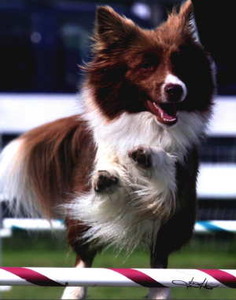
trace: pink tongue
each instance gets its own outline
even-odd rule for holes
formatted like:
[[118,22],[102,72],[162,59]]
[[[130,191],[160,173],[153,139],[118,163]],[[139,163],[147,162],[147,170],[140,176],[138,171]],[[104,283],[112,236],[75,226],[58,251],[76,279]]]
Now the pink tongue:
[[176,123],[177,121],[177,117],[175,113],[174,112],[172,116],[165,111],[159,106],[155,103],[150,101],[147,101],[147,107],[151,113],[152,113],[157,116],[158,121],[165,124],[172,125]]

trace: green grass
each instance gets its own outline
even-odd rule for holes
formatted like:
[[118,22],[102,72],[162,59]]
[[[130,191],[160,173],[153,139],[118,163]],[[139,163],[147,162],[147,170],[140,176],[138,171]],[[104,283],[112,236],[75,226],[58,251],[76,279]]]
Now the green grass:
[[[3,256],[2,261],[4,266],[60,267],[69,267],[73,266],[75,257],[72,251],[67,246],[63,235],[54,236],[49,234],[28,234],[21,232],[14,232],[14,238],[3,239]],[[179,252],[172,255],[170,259],[169,267],[176,268],[236,268],[236,242],[235,238],[227,239],[218,239],[206,237],[193,239],[191,243]],[[125,268],[134,267],[148,267],[149,259],[148,254],[141,250],[136,250],[128,259],[123,255],[117,256],[113,250],[108,250],[96,257],[94,267],[121,267]],[[3,292],[0,298],[5,299],[59,299],[63,289],[52,287],[14,287],[8,292]],[[236,299],[236,290],[230,289],[217,289],[213,290],[178,288],[174,288],[172,292],[173,299],[219,299],[221,300]],[[144,288],[109,288],[95,287],[89,289],[89,299],[143,299],[148,291]]]

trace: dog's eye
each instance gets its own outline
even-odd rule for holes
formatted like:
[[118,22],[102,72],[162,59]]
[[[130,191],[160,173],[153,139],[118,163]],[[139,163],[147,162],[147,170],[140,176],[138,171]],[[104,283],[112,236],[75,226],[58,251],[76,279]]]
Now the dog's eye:
[[154,70],[156,67],[158,63],[158,59],[155,57],[147,57],[147,58],[143,60],[139,66],[140,69],[145,70]]
[[140,66],[141,69],[149,69],[154,67],[154,66],[153,62],[149,61],[145,61],[147,62],[143,62]]

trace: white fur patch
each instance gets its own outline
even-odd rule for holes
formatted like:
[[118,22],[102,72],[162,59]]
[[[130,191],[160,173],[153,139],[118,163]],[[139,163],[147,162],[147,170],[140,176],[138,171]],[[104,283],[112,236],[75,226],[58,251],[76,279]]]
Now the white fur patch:
[[84,234],[84,238],[88,239],[88,242],[92,242],[98,245],[109,246],[113,245],[118,249],[124,249],[130,252],[142,242],[147,245],[149,245],[151,240],[155,239],[156,234],[158,231],[161,223],[152,216],[146,216],[138,215],[133,203],[128,194],[124,192],[122,188],[118,188],[118,191],[112,195],[100,195],[96,194],[92,191],[84,196],[80,196],[71,204],[67,207],[70,211],[70,217],[81,220],[92,227]]
[[172,74],[168,74],[165,79],[164,84],[163,86],[162,84],[162,88],[161,90],[162,94],[162,98],[164,99],[166,98],[165,91],[165,86],[168,84],[175,84],[181,86],[183,91],[181,98],[180,97],[179,102],[183,101],[185,98],[187,94],[187,89],[185,83],[182,81],[176,76]]
[[[91,227],[84,236],[90,241],[103,244],[111,244],[121,248],[132,249],[142,242],[150,246],[154,241],[161,224],[175,209],[175,194],[176,188],[175,175],[175,161],[183,162],[189,148],[194,144],[198,144],[206,128],[207,117],[199,113],[191,113],[179,112],[179,120],[175,126],[168,127],[160,124],[150,112],[144,112],[133,114],[124,113],[113,121],[109,121],[101,116],[100,111],[96,110],[87,112],[85,116],[93,130],[94,137],[98,148],[94,170],[95,174],[98,170],[106,170],[119,178],[119,183],[116,190],[111,193],[97,193],[92,190],[84,195],[78,195],[69,207],[70,217],[80,220]],[[146,147],[151,150],[153,166],[150,170],[145,170],[137,166],[128,155],[128,152],[139,146]]]
[[[92,190],[88,193],[75,199],[73,203],[69,205],[70,217],[80,220],[91,227],[86,233],[85,238],[98,244],[113,245],[120,249],[124,248],[130,252],[140,243],[150,246],[155,239],[162,220],[168,217],[173,211],[175,207],[175,175],[174,164],[176,160],[162,151],[153,151],[152,157],[154,168],[148,171],[137,168],[128,156],[125,160],[128,163],[114,167],[119,177],[119,182],[116,190],[111,193],[97,193]],[[157,173],[155,167],[161,170]]]
[[102,147],[106,152],[119,157],[127,155],[127,152],[138,146],[143,145],[151,147],[158,147],[173,155],[176,155],[178,160],[181,161],[186,154],[187,150],[194,145],[198,145],[205,132],[210,114],[204,114],[196,112],[186,112],[182,111],[178,112],[178,122],[173,126],[166,126],[158,122],[155,116],[148,112],[143,112],[134,114],[124,113],[118,118],[110,122],[103,118],[97,109],[93,111],[85,114],[85,117],[89,122],[93,130],[95,140],[99,148]]
[[15,215],[21,215],[22,212],[27,215],[31,217],[33,216],[37,217],[40,215],[37,208],[37,204],[33,201],[35,197],[28,180],[28,174],[26,174],[26,162],[24,144],[24,139],[16,139],[5,147],[1,153],[0,158],[0,191],[2,200],[7,200],[9,203],[9,208],[13,211]]

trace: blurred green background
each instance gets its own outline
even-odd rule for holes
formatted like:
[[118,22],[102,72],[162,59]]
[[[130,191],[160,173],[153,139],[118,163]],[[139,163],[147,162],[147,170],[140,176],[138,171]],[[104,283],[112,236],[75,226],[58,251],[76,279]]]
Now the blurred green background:
[[[73,267],[75,256],[67,245],[64,233],[27,233],[19,230],[14,232],[13,237],[2,240],[2,265],[7,266],[55,267]],[[212,234],[204,236],[194,236],[191,242],[180,251],[170,256],[169,268],[236,268],[236,259],[235,255],[236,245],[236,239],[234,235],[225,236],[217,236]],[[138,268],[149,267],[149,256],[144,250],[138,249],[128,257],[122,254],[118,256],[111,248],[96,257],[94,267],[120,267],[125,268],[134,267]],[[27,286],[23,287],[12,287],[10,291],[5,292],[1,292],[1,299],[59,299],[64,288],[50,287],[34,287]],[[211,290],[187,288],[173,288],[172,293],[173,299],[189,299],[193,300],[202,299],[217,299],[221,300],[232,299],[236,300],[236,289],[220,289]],[[98,287],[89,288],[88,299],[144,299],[147,293],[147,289],[143,288],[122,288],[110,287],[108,288]]]

